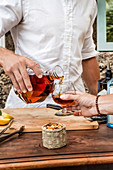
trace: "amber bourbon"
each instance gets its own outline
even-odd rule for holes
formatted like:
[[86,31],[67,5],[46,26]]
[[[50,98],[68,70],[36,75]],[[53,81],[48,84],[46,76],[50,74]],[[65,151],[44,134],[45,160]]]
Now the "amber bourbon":
[[42,78],[38,78],[35,74],[33,75],[29,75],[30,79],[33,89],[33,91],[27,91],[26,93],[20,92],[19,94],[16,90],[16,93],[21,99],[27,103],[30,103],[43,102],[49,94],[53,91],[54,85],[54,80],[56,79],[60,79],[60,83],[61,81],[62,83],[63,77],[59,77],[47,75],[43,75],[43,77]]
[[74,101],[75,100],[63,100],[59,97],[62,95],[52,95],[53,100],[58,104],[65,105],[65,106],[72,105]]

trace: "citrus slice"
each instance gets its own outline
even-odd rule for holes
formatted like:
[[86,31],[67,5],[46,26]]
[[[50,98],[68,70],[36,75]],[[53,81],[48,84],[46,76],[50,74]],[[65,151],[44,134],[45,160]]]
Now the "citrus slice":
[[14,117],[4,112],[3,113],[0,109],[0,125],[5,125],[9,123],[10,121],[10,120],[14,119]]
[[14,119],[14,117],[4,112],[2,112],[2,116],[6,119],[11,119],[9,120]]
[[7,125],[9,123],[11,119],[4,118],[3,116],[0,116],[0,125]]

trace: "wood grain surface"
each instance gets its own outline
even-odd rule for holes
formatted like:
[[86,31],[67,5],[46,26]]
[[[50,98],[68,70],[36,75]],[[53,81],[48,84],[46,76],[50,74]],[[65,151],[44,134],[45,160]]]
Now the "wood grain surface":
[[[11,127],[7,132],[8,133],[15,130],[19,129],[20,127],[24,125],[25,127],[24,133],[25,132],[37,132],[43,130],[41,129],[44,124],[52,122],[58,122],[62,123],[66,125],[66,129],[69,130],[73,130],[90,129],[96,129],[98,128],[98,124],[97,121],[95,121],[91,122],[87,120],[83,117],[76,116],[70,115],[72,116],[55,116],[55,113],[58,111],[53,109],[47,108],[22,108],[20,109],[3,109],[2,112],[5,112],[13,116],[14,117],[14,121]],[[0,130],[2,130],[4,127],[5,126],[0,126]]]
[[[47,149],[43,147],[42,142],[42,134],[39,132],[29,133],[25,133],[21,136],[16,135],[6,141],[2,142],[0,145],[0,169],[2,170],[6,170],[19,169],[17,170],[26,169],[51,168],[60,167],[64,170],[63,167],[73,167],[87,165],[111,164],[113,163],[113,129],[109,128],[105,125],[100,125],[99,129],[95,130],[87,130],[71,131],[67,131],[67,144],[65,147],[58,149]],[[80,168],[83,169],[83,167]]]

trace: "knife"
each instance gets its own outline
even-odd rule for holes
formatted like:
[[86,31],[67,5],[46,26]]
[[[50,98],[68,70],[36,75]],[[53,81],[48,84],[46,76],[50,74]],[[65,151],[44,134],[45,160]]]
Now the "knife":
[[52,104],[47,104],[46,107],[49,108],[56,109],[57,110],[61,110],[63,108],[61,106]]

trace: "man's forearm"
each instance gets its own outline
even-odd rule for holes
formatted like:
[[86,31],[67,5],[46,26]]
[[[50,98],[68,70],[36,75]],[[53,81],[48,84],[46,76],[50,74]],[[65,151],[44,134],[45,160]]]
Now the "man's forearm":
[[96,57],[95,57],[85,60],[84,59],[82,63],[83,67],[83,72],[82,77],[86,84],[88,88],[90,93],[96,95],[97,93],[97,83],[100,78],[100,72],[99,67],[97,62]]
[[14,55],[15,54],[11,51],[5,48],[0,47],[0,66],[4,67],[3,66],[3,61],[4,59],[8,60],[8,56],[10,55]]
[[0,64],[3,68],[5,72],[11,79],[14,86],[17,90],[17,91],[21,91],[25,93],[25,92],[30,91],[32,91],[33,88],[32,87],[29,76],[27,70],[27,68],[29,68],[33,70],[37,77],[41,78],[42,76],[42,71],[39,64],[34,62],[34,61],[24,56],[22,56],[15,54],[11,51],[8,50],[1,47],[0,48]]

